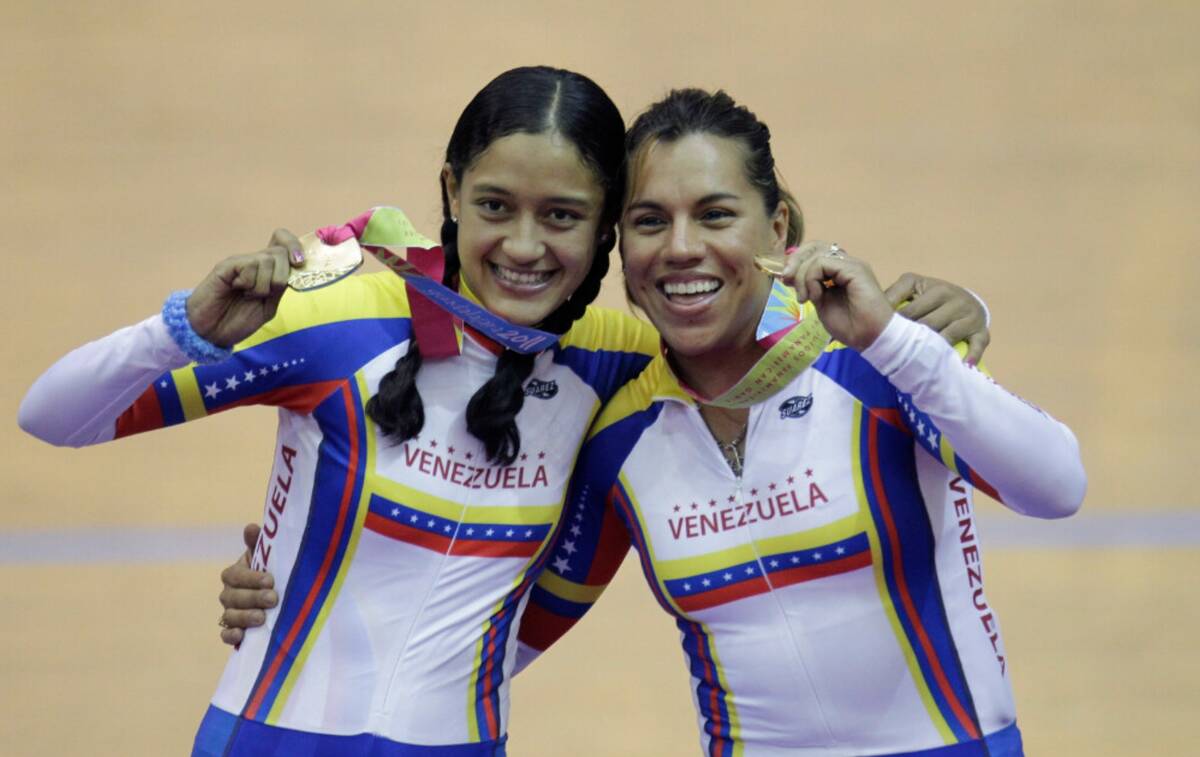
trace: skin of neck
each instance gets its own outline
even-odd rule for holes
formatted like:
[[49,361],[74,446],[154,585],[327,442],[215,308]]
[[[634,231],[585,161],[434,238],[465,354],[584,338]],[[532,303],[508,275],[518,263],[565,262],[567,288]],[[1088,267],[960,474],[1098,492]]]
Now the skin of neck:
[[[716,346],[703,352],[687,355],[674,350],[667,341],[668,359],[677,376],[693,389],[708,397],[714,397],[727,390],[748,373],[755,363],[765,355],[767,351],[755,340],[758,318],[736,339],[733,346]],[[759,314],[765,309],[769,287],[762,292],[761,301],[755,309]]]
[[674,371],[686,384],[706,397],[714,397],[730,388],[745,375],[766,352],[750,335],[735,349],[722,348],[691,355],[684,355],[668,350],[668,359]]

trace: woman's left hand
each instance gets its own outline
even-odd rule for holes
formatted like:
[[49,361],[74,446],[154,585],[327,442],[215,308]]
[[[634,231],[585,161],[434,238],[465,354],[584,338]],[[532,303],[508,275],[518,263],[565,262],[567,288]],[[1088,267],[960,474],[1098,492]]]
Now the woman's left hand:
[[825,242],[807,242],[789,256],[780,279],[796,289],[799,302],[812,301],[825,328],[835,340],[859,351],[868,348],[882,332],[893,315],[894,311],[870,267],[863,261],[850,257],[836,245]]

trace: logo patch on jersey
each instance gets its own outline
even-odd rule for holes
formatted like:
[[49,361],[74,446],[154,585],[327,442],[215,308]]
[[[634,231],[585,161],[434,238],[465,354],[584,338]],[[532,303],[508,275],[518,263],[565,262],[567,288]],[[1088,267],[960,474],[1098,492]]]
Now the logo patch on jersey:
[[788,399],[780,405],[779,410],[781,419],[794,418],[799,418],[805,415],[810,409],[813,403],[813,397],[811,393],[807,395],[800,395],[794,396]]
[[524,391],[525,396],[532,396],[540,399],[547,400],[552,398],[558,393],[558,386],[555,380],[548,381],[544,381],[533,379],[526,384]]

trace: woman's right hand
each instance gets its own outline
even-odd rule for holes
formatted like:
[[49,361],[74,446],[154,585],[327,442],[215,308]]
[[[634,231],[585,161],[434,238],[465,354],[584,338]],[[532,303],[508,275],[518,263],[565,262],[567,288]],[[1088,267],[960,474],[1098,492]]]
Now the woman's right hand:
[[219,599],[224,609],[220,621],[222,642],[237,647],[244,637],[244,629],[263,625],[266,619],[265,610],[274,607],[278,600],[277,594],[273,589],[273,577],[270,573],[252,570],[250,566],[252,554],[258,539],[260,529],[257,524],[249,524],[244,528],[243,537],[247,550],[239,559],[222,571],[221,576],[223,587]]
[[255,253],[227,258],[219,263],[194,289],[187,302],[187,315],[192,328],[200,337],[217,346],[228,348],[252,334],[274,317],[280,299],[286,289],[291,267],[302,265],[304,260],[302,247],[296,236],[283,228],[274,232],[267,247]]

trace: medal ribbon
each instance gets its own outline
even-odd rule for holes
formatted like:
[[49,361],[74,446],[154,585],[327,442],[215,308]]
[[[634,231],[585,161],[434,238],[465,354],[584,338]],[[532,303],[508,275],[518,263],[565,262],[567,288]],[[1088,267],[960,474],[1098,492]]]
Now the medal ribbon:
[[777,393],[818,358],[830,342],[831,337],[821,323],[811,303],[799,304],[793,289],[775,279],[756,331],[756,342],[767,351],[740,380],[714,398],[707,398],[680,382],[681,387],[694,398],[704,404],[727,408],[745,408],[756,404]]
[[461,353],[459,330],[463,321],[508,349],[525,354],[540,352],[558,341],[556,335],[533,328],[512,324],[440,283],[444,272],[444,254],[441,247],[418,232],[403,212],[394,207],[377,207],[352,219],[345,224],[319,229],[316,234],[325,244],[334,245],[353,239],[380,262],[404,279],[416,337],[425,356],[435,358],[452,356]]

